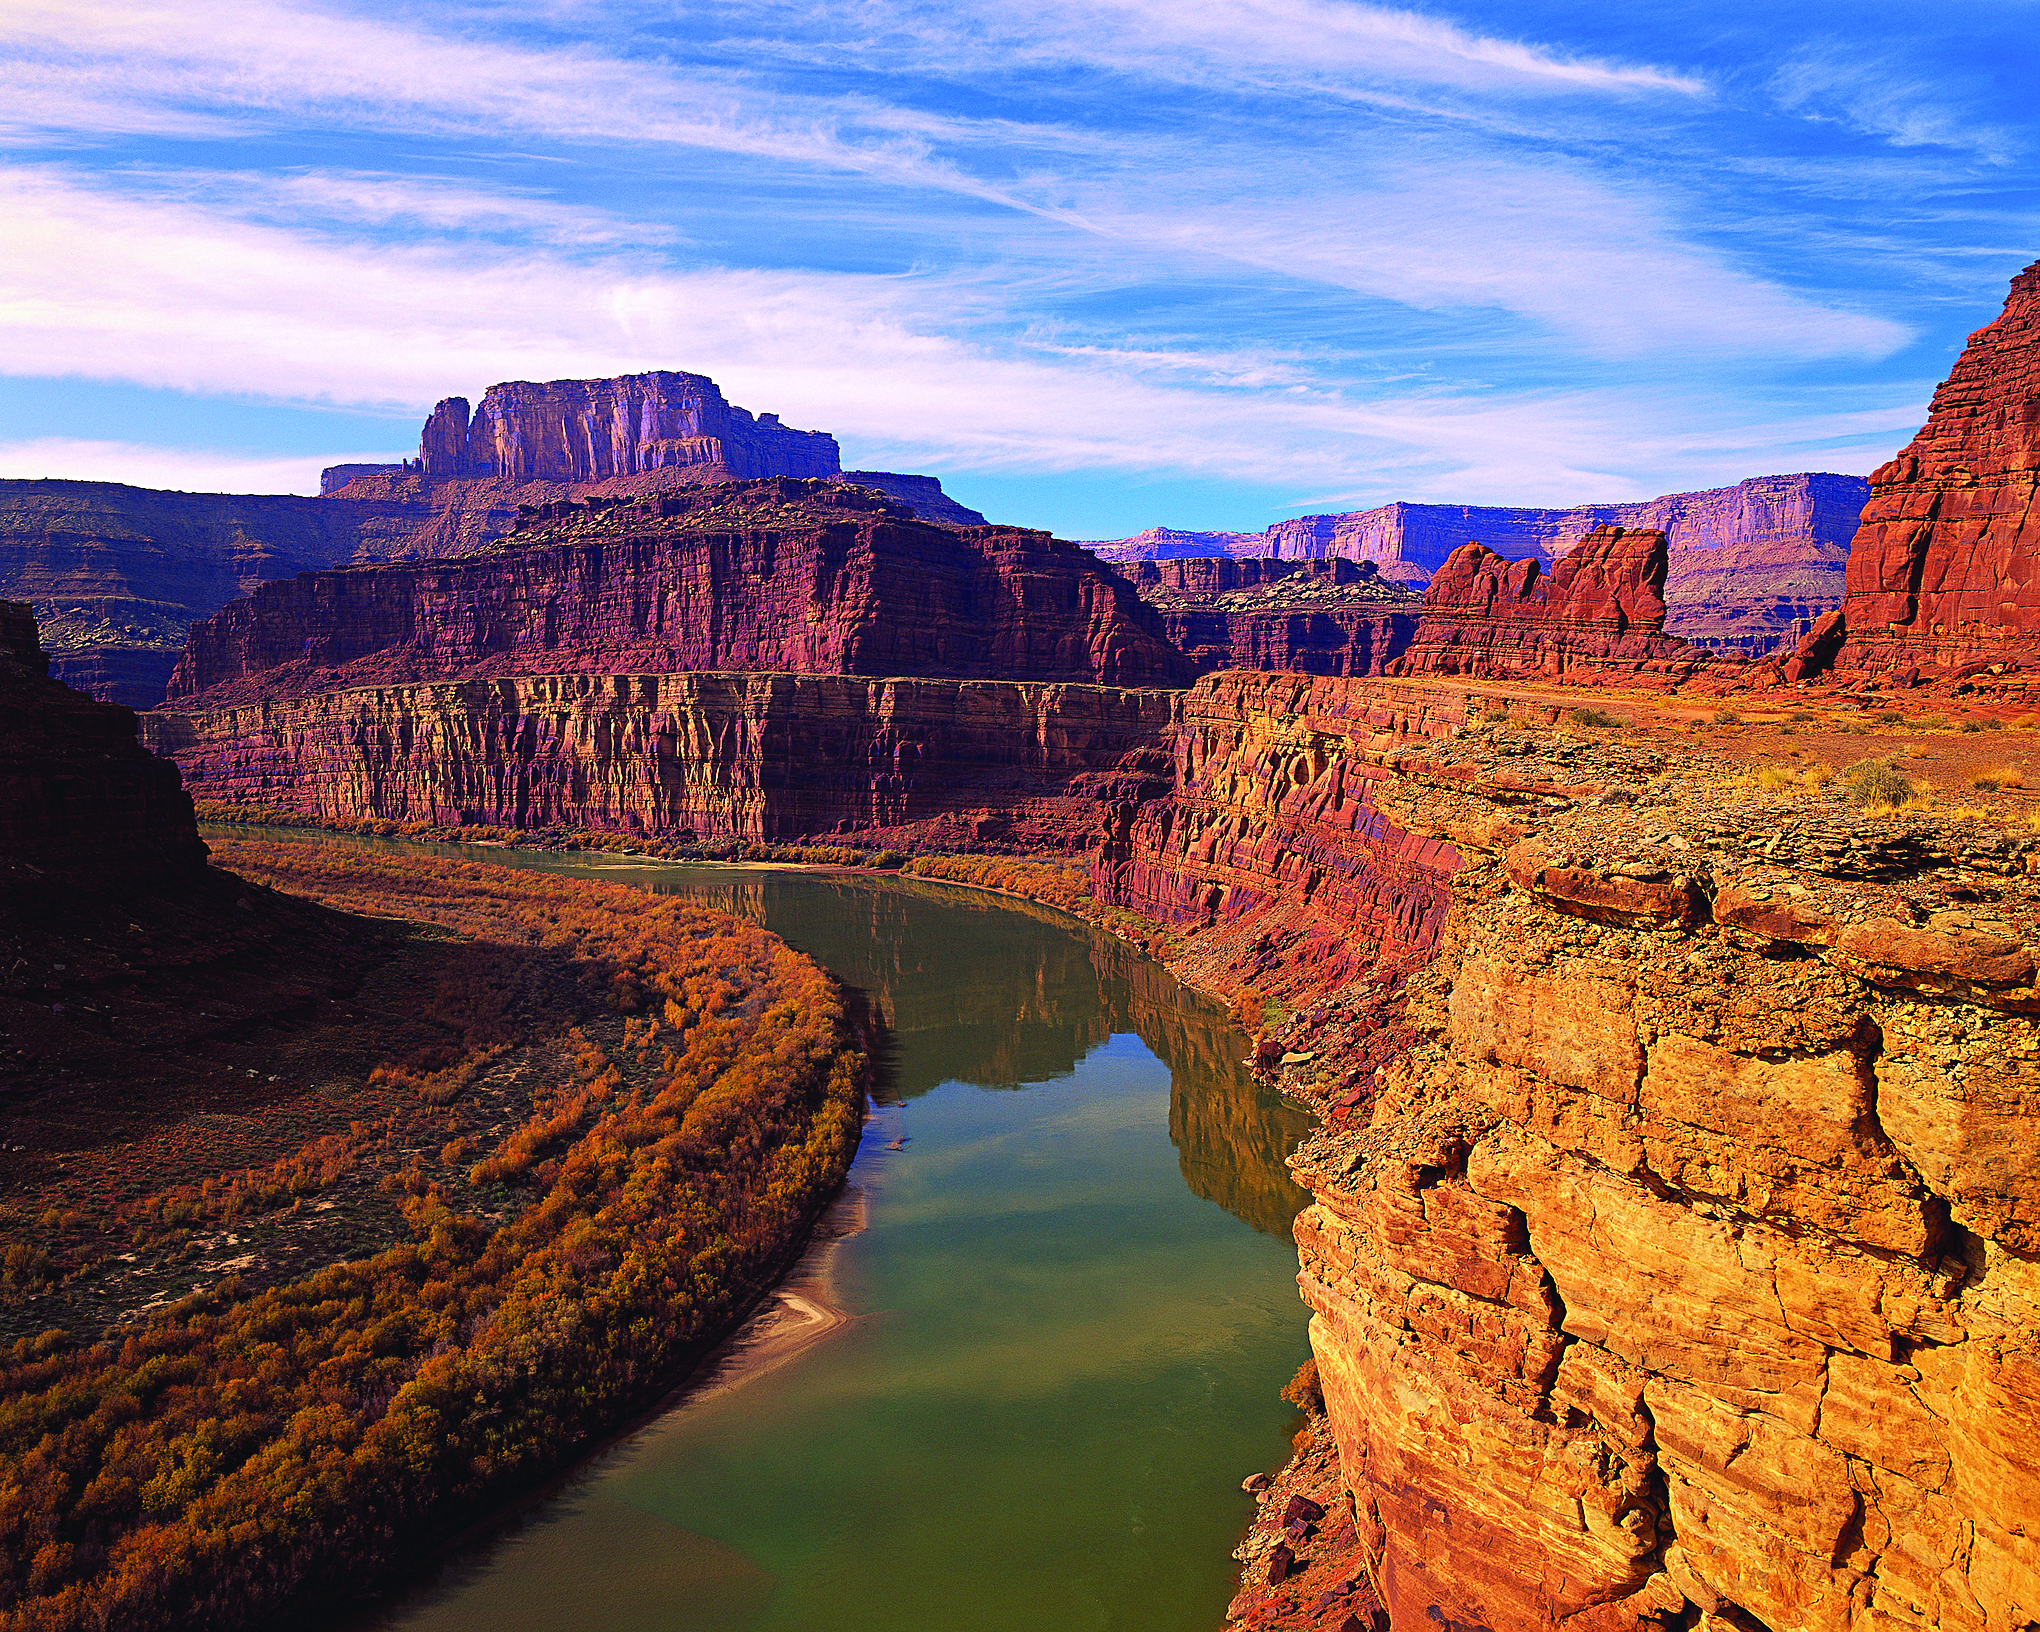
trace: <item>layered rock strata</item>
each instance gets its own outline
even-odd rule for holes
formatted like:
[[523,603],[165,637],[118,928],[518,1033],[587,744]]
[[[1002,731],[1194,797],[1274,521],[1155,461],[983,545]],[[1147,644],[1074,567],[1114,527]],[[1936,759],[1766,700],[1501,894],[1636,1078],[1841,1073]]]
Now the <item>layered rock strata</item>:
[[[2003,314],[1973,335],[1934,398],[1928,422],[1903,451],[1872,474],[1871,494],[1850,550],[1842,615],[1806,654],[1845,669],[1882,671],[1920,667],[1951,669],[2009,659],[2040,662],[2040,261],[2014,277]],[[1817,666],[1801,660],[1797,673]]]
[[1669,632],[1703,644],[1761,655],[1795,640],[1805,624],[1839,603],[1849,543],[1870,488],[1863,478],[1821,472],[1751,478],[1732,487],[1666,495],[1644,502],[1552,509],[1396,503],[1365,511],[1306,516],[1278,522],[1260,533],[1190,532],[1159,528],[1129,538],[1086,544],[1104,559],[1119,562],[1200,556],[1373,560],[1384,578],[1411,587],[1423,586],[1457,548],[1471,538],[1509,559],[1536,559],[1548,567],[1598,527],[1659,528],[1669,537],[1670,569],[1666,592]]
[[1661,530],[1603,527],[1583,539],[1547,575],[1534,558],[1511,563],[1479,543],[1456,550],[1425,591],[1416,632],[1396,667],[1399,673],[1483,676],[1532,673],[1560,679],[1581,674],[1660,673],[1674,679],[1688,677],[1706,662],[1705,651],[1664,635],[1665,610],[1662,594],[1667,568],[1666,536]]
[[660,492],[637,501],[548,506],[497,549],[457,560],[338,569],[268,586],[195,629],[168,691],[174,708],[296,695],[343,686],[554,673],[651,673],[735,669],[874,675],[932,674],[1149,686],[1187,683],[1192,669],[1130,586],[1073,546],[1019,528],[937,528],[867,489],[775,479]]
[[446,398],[436,406],[423,431],[418,465],[426,476],[579,482],[695,464],[718,464],[740,479],[776,475],[824,478],[841,470],[837,444],[827,433],[798,431],[782,425],[776,413],[756,416],[729,404],[713,380],[696,374],[659,371],[603,379],[507,382],[491,386],[471,416],[467,398]]
[[0,904],[10,909],[39,900],[114,893],[130,887],[186,881],[204,872],[206,854],[176,770],[138,746],[133,711],[95,701],[49,677],[31,609],[26,603],[0,601]]
[[882,843],[908,837],[950,847],[1079,851],[1095,842],[1102,800],[1147,786],[1140,767],[1171,730],[1176,693],[1092,686],[934,680],[872,680],[827,674],[559,675],[350,690],[145,717],[149,745],[178,764],[197,796],[294,812],[314,821],[371,817],[435,823],[600,830],[688,839],[858,835]]
[[1385,992],[1431,957],[1459,856],[1450,844],[1413,837],[1387,818],[1373,797],[1385,773],[1354,746],[1451,732],[1467,719],[1466,694],[1408,686],[1369,686],[1290,674],[1226,672],[1206,677],[1182,697],[1173,743],[1173,790],[1167,797],[1116,807],[1093,871],[1097,898],[1196,934],[1196,950],[1181,972],[1202,986],[1270,1002],[1379,978]]
[[1381,578],[1372,564],[1339,559],[1297,562],[1220,558],[1188,558],[1130,563],[1125,574],[1145,601],[1160,613],[1168,636],[1203,673],[1226,668],[1277,669],[1316,674],[1379,674],[1405,650],[1415,630],[1418,596]]
[[[1140,807],[1098,876],[1106,898],[1181,923],[1192,974],[1239,995],[1272,956],[1294,1006],[1264,1033],[1258,1057],[1329,1114],[1293,1165],[1317,1197],[1296,1225],[1319,1379],[1343,1474],[1344,1506],[1258,1575],[1233,1610],[1254,1626],[1312,1625],[1322,1605],[1283,1590],[1292,1570],[1338,1571],[1315,1553],[1352,1521],[1358,1548],[1340,1603],[1379,1600],[1392,1624],[1485,1627],[2025,1627],[2040,1613],[2040,1465],[2040,1284],[2031,1271],[2040,1236],[2039,839],[1973,820],[1866,816],[1840,799],[1783,799],[1729,786],[1710,761],[1478,726],[1437,741],[1451,698],[1427,715],[1385,682],[1318,680],[1303,700],[1218,676],[1185,696],[1173,797]],[[1356,903],[1389,891],[1413,909],[1376,915],[1384,958],[1430,960],[1407,979],[1402,1049],[1383,1051],[1368,1016],[1371,961],[1281,939],[1327,890]]]
[[353,559],[377,525],[395,520],[395,507],[385,503],[338,506],[303,497],[167,493],[104,482],[0,480],[0,594],[33,604],[56,677],[103,700],[146,709],[159,701],[191,625],[264,582]]

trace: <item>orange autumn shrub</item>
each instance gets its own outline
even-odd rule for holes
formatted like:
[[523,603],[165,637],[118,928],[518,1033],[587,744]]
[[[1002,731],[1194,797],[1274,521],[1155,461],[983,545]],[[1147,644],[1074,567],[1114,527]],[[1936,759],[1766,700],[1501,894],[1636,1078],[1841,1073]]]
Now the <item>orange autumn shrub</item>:
[[1000,890],[1072,911],[1091,898],[1088,870],[1082,867],[988,855],[920,856],[908,862],[902,871],[909,876],[940,879]]
[[[632,1086],[598,1044],[574,1034],[571,1074],[503,1144],[514,1203],[498,1222],[454,1212],[416,1162],[402,1174],[405,1238],[371,1255],[253,1294],[231,1280],[97,1341],[51,1332],[0,1351],[0,1624],[20,1632],[244,1626],[292,1615],[306,1602],[344,1598],[559,1461],[661,1388],[726,1331],[784,1265],[846,1170],[860,1133],[865,1068],[829,977],[759,927],[679,899],[464,862],[367,855],[312,845],[230,841],[221,860],[244,874],[345,908],[563,952],[591,995],[620,1012],[654,1012],[628,1034],[637,1047],[666,1042],[663,1068]],[[345,1141],[235,1182],[246,1206],[279,1199],[348,1149]],[[421,1093],[507,1047],[481,1001],[457,1059],[419,1063]]]

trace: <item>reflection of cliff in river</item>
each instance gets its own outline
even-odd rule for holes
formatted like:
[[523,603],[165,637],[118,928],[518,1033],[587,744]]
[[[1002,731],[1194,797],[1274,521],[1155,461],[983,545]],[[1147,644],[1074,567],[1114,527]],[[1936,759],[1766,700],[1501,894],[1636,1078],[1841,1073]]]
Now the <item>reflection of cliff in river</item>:
[[[896,1036],[916,1036],[909,1077],[888,1083],[889,1092],[908,1100],[949,1080],[1002,1089],[1066,1076],[1089,1051],[1116,1033],[1135,1032],[1171,1072],[1170,1134],[1189,1188],[1265,1233],[1285,1237],[1308,1196],[1289,1179],[1284,1160],[1308,1130],[1309,1118],[1261,1088],[1244,1066],[1245,1039],[1218,1005],[1184,989],[1163,967],[1119,941],[1081,930],[1065,915],[1032,903],[904,880],[880,885],[852,878],[776,901],[768,914],[764,883],[735,885],[729,909],[757,917],[864,990]],[[861,919],[868,930],[866,967],[837,952],[839,925]]]
[[580,856],[359,838],[346,841],[355,847],[439,853],[586,876],[663,893],[680,893],[764,925],[862,993],[898,1045],[875,1091],[885,1101],[910,1101],[950,1081],[1005,1089],[1066,1078],[1086,1055],[1116,1034],[1135,1033],[1171,1071],[1170,1133],[1188,1187],[1258,1230],[1284,1236],[1308,1197],[1289,1180],[1284,1159],[1307,1131],[1308,1119],[1257,1084],[1241,1063],[1248,1044],[1218,1004],[1182,986],[1160,965],[1128,946],[1038,903],[912,879],[619,862]]

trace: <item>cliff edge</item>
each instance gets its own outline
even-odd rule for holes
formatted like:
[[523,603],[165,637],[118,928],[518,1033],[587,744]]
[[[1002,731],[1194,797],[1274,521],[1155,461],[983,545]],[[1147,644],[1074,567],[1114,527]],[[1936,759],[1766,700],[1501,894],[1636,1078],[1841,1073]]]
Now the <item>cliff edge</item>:
[[1253,1627],[1446,1626],[1517,1629],[2027,1627],[2040,1612],[2040,1467],[2040,1210],[2039,836],[1972,817],[1865,813],[1839,791],[1773,793],[1704,756],[1495,724],[1479,692],[1381,681],[1212,676],[1183,698],[1173,793],[1127,811],[1095,874],[1099,899],[1177,925],[1191,977],[1243,997],[1280,996],[1255,1058],[1326,1119],[1292,1164],[1316,1198],[1296,1226],[1335,1489],[1264,1507],[1232,1618]]

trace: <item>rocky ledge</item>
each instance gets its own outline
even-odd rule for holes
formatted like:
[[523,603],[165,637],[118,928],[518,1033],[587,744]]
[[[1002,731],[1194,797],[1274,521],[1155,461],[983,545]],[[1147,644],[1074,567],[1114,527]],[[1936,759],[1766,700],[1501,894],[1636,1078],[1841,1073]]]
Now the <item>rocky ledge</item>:
[[1338,1486],[1288,1561],[1262,1535],[1234,1619],[1258,1626],[1368,1625],[1375,1603],[1397,1624],[1484,1627],[2023,1627],[2040,1607],[2040,1477],[2030,1452],[2040,1437],[2040,987],[2040,836],[1982,819],[1914,812],[1872,818],[1838,796],[1769,793],[1707,757],[1480,723],[1481,697],[1347,679],[1279,696],[1226,677],[1205,681],[1185,699],[1172,795],[1130,810],[1098,873],[1100,896],[1178,924],[1186,973],[1237,996],[1272,992],[1256,1059],[1326,1118],[1293,1163],[1316,1197],[1296,1228]]
[[1487,676],[1514,672],[1561,678],[1655,675],[1674,682],[1689,678],[1709,661],[1707,652],[1664,634],[1667,542],[1662,530],[1599,527],[1582,539],[1547,575],[1535,558],[1512,562],[1472,542],[1455,551],[1426,589],[1414,638],[1393,673]]

